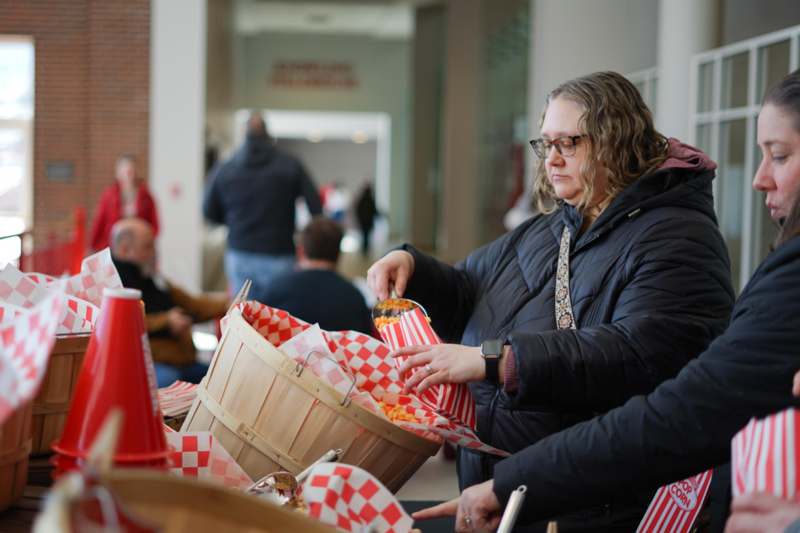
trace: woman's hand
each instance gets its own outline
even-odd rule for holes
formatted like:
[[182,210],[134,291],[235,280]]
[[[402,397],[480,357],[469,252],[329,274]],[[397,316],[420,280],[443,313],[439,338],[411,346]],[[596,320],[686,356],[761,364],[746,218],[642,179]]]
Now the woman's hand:
[[379,300],[384,300],[388,298],[393,286],[396,295],[400,297],[404,294],[408,280],[413,274],[415,266],[414,258],[410,253],[403,251],[393,251],[388,254],[371,266],[367,274],[367,281],[368,285]]
[[800,503],[789,501],[765,493],[754,493],[734,498],[731,507],[731,515],[726,524],[725,533],[747,533],[751,532],[776,533],[782,533],[791,524],[800,519]]
[[451,516],[456,516],[455,531],[460,532],[493,531],[498,527],[501,519],[500,504],[493,491],[493,480],[469,487],[463,491],[460,497],[433,507],[421,510],[411,515],[416,520],[423,520]]
[[422,393],[431,386],[444,383],[467,383],[485,379],[486,374],[485,365],[480,348],[451,344],[439,344],[435,345],[418,345],[405,347],[393,352],[392,357],[408,357],[399,368],[400,375],[404,376],[413,368],[420,369],[405,380],[404,393],[408,393],[411,389],[415,389],[417,393]]

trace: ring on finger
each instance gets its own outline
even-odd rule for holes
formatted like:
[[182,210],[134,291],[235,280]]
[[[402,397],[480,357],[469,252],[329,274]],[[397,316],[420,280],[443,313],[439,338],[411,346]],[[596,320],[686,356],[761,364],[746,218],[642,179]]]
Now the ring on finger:
[[424,368],[428,374],[432,374],[434,371],[432,368],[430,364],[426,364]]
[[464,522],[467,527],[471,529],[472,527],[472,521],[471,517],[467,516],[464,517]]

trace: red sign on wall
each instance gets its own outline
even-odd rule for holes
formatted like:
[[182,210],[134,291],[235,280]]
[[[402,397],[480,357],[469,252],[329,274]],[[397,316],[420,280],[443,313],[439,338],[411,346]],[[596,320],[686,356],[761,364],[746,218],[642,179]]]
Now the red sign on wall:
[[274,87],[289,88],[334,89],[355,89],[359,85],[352,65],[348,63],[312,61],[278,61],[273,63],[271,71],[267,77],[268,84]]

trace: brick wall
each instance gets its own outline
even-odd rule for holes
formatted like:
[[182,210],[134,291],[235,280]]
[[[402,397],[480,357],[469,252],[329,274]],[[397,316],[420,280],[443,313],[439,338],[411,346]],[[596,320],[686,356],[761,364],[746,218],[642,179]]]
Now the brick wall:
[[[74,206],[86,207],[90,222],[97,201],[103,189],[112,182],[114,162],[119,153],[133,153],[137,158],[137,169],[145,179],[148,166],[150,0],[0,0],[0,34],[33,36],[35,48],[35,107],[33,167],[34,211],[33,216],[34,238],[40,240],[53,230],[62,239],[70,233]],[[45,174],[45,162],[71,162],[74,166],[74,178],[69,182],[50,181]]]

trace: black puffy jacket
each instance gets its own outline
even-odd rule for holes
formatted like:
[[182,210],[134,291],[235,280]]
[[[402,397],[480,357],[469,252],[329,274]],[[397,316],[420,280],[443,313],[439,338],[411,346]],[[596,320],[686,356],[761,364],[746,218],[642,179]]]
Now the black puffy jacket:
[[499,463],[494,470],[494,490],[503,502],[518,484],[525,483],[528,488],[522,519],[541,518],[573,507],[576,501],[588,504],[604,501],[611,495],[624,493],[632,489],[651,490],[670,481],[680,480],[730,460],[731,438],[753,417],[761,417],[800,404],[791,394],[792,379],[800,364],[800,237],[795,237],[769,255],[756,271],[735,305],[729,327],[696,359],[692,361],[674,378],[665,382],[648,395],[634,397],[624,405],[602,416],[550,437]]
[[[512,232],[479,249],[453,268],[406,246],[415,258],[415,271],[405,294],[420,301],[430,313],[433,327],[445,341],[477,346],[485,339],[500,338],[510,343],[517,361],[519,391],[512,396],[487,381],[470,385],[478,406],[478,433],[483,441],[513,453],[567,427],[622,404],[631,396],[646,393],[675,374],[691,359],[699,354],[726,327],[734,299],[727,250],[716,224],[711,193],[712,170],[671,168],[652,172],[625,189],[584,233],[570,244],[570,291],[577,330],[556,330],[554,311],[555,272],[560,238],[565,223],[576,236],[583,217],[568,204],[552,214],[536,216]],[[589,530],[601,530],[603,524],[639,521],[651,493],[627,495],[573,519]],[[461,450],[459,457],[459,482],[463,488],[490,478],[497,457]]]

